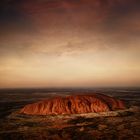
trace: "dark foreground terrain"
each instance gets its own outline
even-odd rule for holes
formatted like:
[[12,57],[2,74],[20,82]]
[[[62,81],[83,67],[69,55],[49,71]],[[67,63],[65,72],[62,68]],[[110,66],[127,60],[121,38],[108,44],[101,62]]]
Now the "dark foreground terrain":
[[[110,140],[114,139],[119,140],[124,140],[128,139],[133,140],[140,140],[140,109],[139,111],[140,103],[140,89],[128,88],[118,89],[112,88],[114,89],[25,89],[1,90],[0,93],[0,140],[67,140],[100,140]],[[64,96],[79,93],[87,94],[88,93],[96,93],[102,93],[121,99],[125,101],[128,107],[128,109],[121,111],[114,111],[106,113],[97,113],[77,114],[73,115],[41,116],[35,116],[19,114],[18,112],[20,108],[29,103],[31,103],[53,96]]]

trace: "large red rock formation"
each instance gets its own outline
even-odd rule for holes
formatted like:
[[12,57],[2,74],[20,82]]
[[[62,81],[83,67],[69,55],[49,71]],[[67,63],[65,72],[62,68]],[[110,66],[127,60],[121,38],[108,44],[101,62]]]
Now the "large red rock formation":
[[120,109],[124,109],[125,107],[124,103],[121,101],[117,99],[101,94],[93,94],[91,95],[77,95],[62,97],[57,97],[49,99],[35,103],[27,105],[23,108],[21,109],[20,113],[35,115],[39,115],[56,114],[75,114],[80,113],[99,112],[103,112],[115,110]]

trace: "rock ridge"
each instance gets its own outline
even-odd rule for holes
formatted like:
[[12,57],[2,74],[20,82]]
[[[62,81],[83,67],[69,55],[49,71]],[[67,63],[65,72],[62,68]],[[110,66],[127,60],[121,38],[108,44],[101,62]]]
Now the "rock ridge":
[[115,110],[124,109],[126,108],[124,102],[120,100],[116,99],[112,97],[101,94],[98,94],[94,93],[96,94],[86,95],[76,95],[61,97],[61,96],[43,100],[36,103],[30,104],[27,105],[20,110],[20,113],[31,115],[41,115],[64,114],[74,114],[85,113],[96,112],[94,113],[103,112],[111,111]]

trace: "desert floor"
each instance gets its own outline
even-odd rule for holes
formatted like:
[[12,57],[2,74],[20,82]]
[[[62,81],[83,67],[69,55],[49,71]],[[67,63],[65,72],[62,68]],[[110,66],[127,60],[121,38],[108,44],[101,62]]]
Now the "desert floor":
[[[57,89],[43,90],[23,89],[21,90],[1,90],[0,93],[0,136],[0,140],[43,140],[94,140],[98,139],[102,140],[107,139],[105,140],[110,140],[114,139],[119,140],[124,140],[128,139],[133,140],[140,140],[140,89],[63,89],[55,90]],[[64,96],[73,94],[78,93],[89,94],[96,93],[103,93],[123,100],[126,102],[128,109],[124,110],[107,112],[108,113],[90,113],[84,114],[62,115],[36,116],[27,115],[19,114],[19,110],[26,104],[35,102],[39,100],[53,96]]]

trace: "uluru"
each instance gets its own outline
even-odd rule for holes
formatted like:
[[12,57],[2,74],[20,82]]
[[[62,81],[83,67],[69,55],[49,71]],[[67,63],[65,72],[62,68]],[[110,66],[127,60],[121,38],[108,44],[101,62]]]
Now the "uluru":
[[31,115],[39,115],[64,114],[75,114],[86,113],[95,112],[93,113],[112,111],[117,110],[124,109],[126,108],[124,102],[120,100],[116,99],[112,97],[101,94],[94,94],[90,95],[74,95],[62,97],[63,96],[55,97],[41,101],[31,104],[29,104],[24,107],[20,110],[20,113]]

